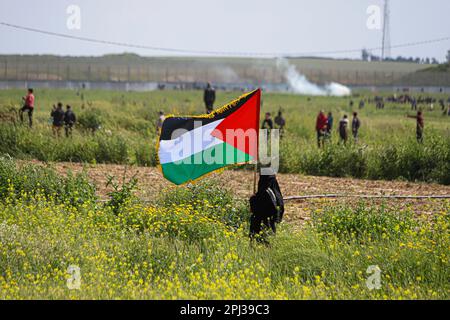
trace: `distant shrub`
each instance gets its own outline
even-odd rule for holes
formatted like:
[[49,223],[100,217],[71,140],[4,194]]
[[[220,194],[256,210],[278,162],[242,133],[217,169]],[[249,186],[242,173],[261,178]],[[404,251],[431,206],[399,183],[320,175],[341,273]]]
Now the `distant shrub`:
[[394,139],[386,144],[370,147],[360,144],[349,143],[346,145],[326,144],[323,150],[311,145],[303,148],[289,142],[282,142],[281,146],[280,167],[280,173],[302,173],[312,175],[340,177],[349,177],[392,180],[401,179],[412,181],[438,182],[444,184],[450,184],[450,139],[436,135],[431,132],[422,145],[413,139]]
[[135,147],[134,148],[134,158],[135,164],[139,165],[140,166],[146,166],[148,167],[157,165],[156,152],[155,146],[154,143],[145,141],[144,139],[144,141],[137,143]]
[[438,182],[444,184],[450,184],[450,140],[431,134],[429,134],[424,144],[420,144],[412,139],[408,141],[396,141],[386,146],[376,148],[372,153],[371,157],[373,162],[370,166],[367,175],[369,178],[380,179],[394,179],[401,178],[412,181],[417,181]]
[[121,117],[117,119],[117,126],[121,128],[126,130],[145,133],[146,132],[150,129],[154,130],[154,126],[153,122],[148,121],[145,119],[137,119],[129,117]]
[[101,119],[101,115],[99,111],[96,109],[90,109],[83,112],[78,116],[77,123],[82,129],[88,130],[94,132],[95,132],[100,128],[102,123]]
[[[17,158],[28,159],[35,159],[45,161],[93,162],[123,164],[129,162],[129,142],[124,138],[118,135],[114,135],[98,134],[94,136],[88,135],[78,135],[68,139],[64,138],[56,139],[48,132],[41,130],[32,131],[27,128],[20,127],[16,128],[10,125],[0,125],[0,155],[9,155]],[[151,155],[142,155],[141,161],[145,161],[143,157],[148,156],[151,164]]]
[[102,163],[114,163],[119,164],[124,163],[128,163],[128,144],[126,140],[120,136],[116,135],[112,136],[99,135],[94,138],[98,145],[95,156],[97,162]]
[[298,147],[298,145],[294,144],[290,141],[286,141],[286,139],[282,139],[280,145],[280,155],[279,159],[280,161],[279,165],[280,165],[279,171],[282,173],[295,172],[299,172],[300,166],[301,157],[304,153],[306,151]]
[[74,175],[70,173],[66,176],[61,175],[51,168],[39,165],[29,164],[19,165],[11,159],[3,157],[0,160],[0,200],[13,196],[17,197],[38,195],[42,195],[58,202],[69,203],[73,205],[78,205],[95,199],[95,186],[87,180],[86,175],[82,174]]
[[365,176],[367,167],[367,152],[364,147],[352,144],[345,145],[347,146],[333,145],[326,145],[324,150],[317,149],[301,154],[300,170],[307,174],[318,175],[324,175],[338,177],[342,177],[349,176],[361,178]]

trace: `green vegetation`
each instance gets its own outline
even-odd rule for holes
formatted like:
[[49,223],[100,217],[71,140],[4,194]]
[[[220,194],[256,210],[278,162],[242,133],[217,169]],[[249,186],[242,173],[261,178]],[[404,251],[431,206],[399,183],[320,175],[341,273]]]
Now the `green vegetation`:
[[[336,130],[324,150],[319,150],[316,145],[314,128],[316,115],[320,109],[333,112],[335,127],[343,113],[350,115],[353,110],[349,106],[349,98],[317,97],[310,98],[296,95],[264,93],[262,112],[270,111],[273,115],[281,108],[287,121],[286,131],[281,143],[280,172],[341,177],[346,176],[374,179],[400,179],[438,182],[444,184],[450,184],[450,117],[444,116],[437,104],[432,112],[427,105],[418,106],[424,109],[425,121],[425,141],[422,146],[415,141],[415,121],[404,116],[410,109],[409,105],[387,103],[384,110],[376,110],[374,104],[369,104],[362,110],[358,110],[362,124],[359,144],[338,145]],[[31,130],[25,125],[13,125],[11,121],[0,122],[0,154],[6,154],[18,159],[37,159],[43,161],[65,161],[95,163],[124,163],[145,166],[154,166],[156,162],[155,152],[157,111],[162,110],[169,114],[198,114],[203,112],[201,91],[157,91],[145,93],[97,91],[45,90],[36,91],[35,127]],[[49,118],[51,107],[57,101],[72,105],[80,121],[71,139],[57,139],[52,136]],[[0,90],[0,106],[7,110],[12,106],[18,107],[22,91],[18,90]],[[218,106],[235,99],[239,94],[235,92],[218,92]],[[373,96],[366,92],[361,92],[359,97],[353,98],[356,106],[360,98]],[[436,98],[448,98],[443,95],[435,95]],[[82,105],[81,93],[84,97],[84,109]]]
[[[92,199],[80,205],[54,199],[51,192],[17,193],[13,191],[23,189],[22,179],[0,180],[0,187],[11,191],[2,196],[0,208],[0,299],[273,299],[448,299],[450,270],[448,252],[450,241],[448,212],[450,208],[450,202],[437,202],[435,208],[438,213],[432,217],[414,217],[411,207],[381,209],[364,205],[355,208],[339,207],[313,211],[311,222],[299,230],[283,223],[276,237],[270,237],[270,246],[249,243],[246,223],[247,207],[227,191],[219,188],[211,181],[205,180],[197,185],[175,188],[164,192],[161,198],[150,204],[142,204],[129,191],[133,185],[132,181],[118,185],[110,196],[115,205],[99,203]],[[43,188],[53,184],[51,169],[42,169],[29,164],[29,170],[36,173],[33,179],[41,180]],[[370,290],[367,285],[369,266],[377,266],[381,269],[379,289]],[[86,185],[81,183],[72,188],[72,178],[59,182],[68,195],[81,194]],[[80,289],[69,289],[71,275],[68,271],[69,266],[80,267]],[[14,169],[10,160],[0,159],[1,170],[23,175],[23,169]]]
[[450,63],[442,63],[444,64],[439,64],[439,65],[428,68],[419,71],[422,72],[432,71],[435,72],[450,72]]
[[441,138],[437,135],[428,135],[428,141],[423,145],[418,144],[413,137],[400,139],[392,139],[391,143],[371,146],[352,144],[347,146],[331,145],[322,150],[311,148],[303,150],[297,147],[293,147],[287,142],[283,146],[281,156],[281,172],[301,172],[311,175],[341,177],[349,177],[392,180],[401,179],[412,181],[421,181],[436,182],[444,184],[450,184],[450,140]]
[[95,190],[95,186],[87,180],[86,175],[82,174],[73,175],[70,171],[64,178],[50,167],[46,167],[30,165],[17,166],[15,161],[11,159],[0,157],[0,201],[19,199],[30,196],[31,197],[41,196],[46,199],[50,198],[57,203],[62,203],[69,204],[73,206],[79,206],[84,203],[96,200]]

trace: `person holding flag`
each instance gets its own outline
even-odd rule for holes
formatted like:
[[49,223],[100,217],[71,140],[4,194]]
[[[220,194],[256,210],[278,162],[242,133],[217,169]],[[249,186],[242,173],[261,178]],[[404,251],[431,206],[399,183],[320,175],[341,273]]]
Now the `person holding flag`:
[[250,220],[250,239],[260,242],[267,243],[267,239],[264,237],[263,228],[270,229],[275,235],[276,231],[276,224],[281,222],[284,212],[284,203],[281,191],[274,172],[270,174],[264,175],[260,174],[257,193],[250,197],[250,209],[252,213]]
[[[208,114],[197,116],[176,117],[172,116],[167,117],[162,124],[157,153],[161,171],[164,177],[175,184],[179,185],[189,183],[198,179],[207,174],[231,165],[255,162],[254,186],[256,182],[256,165],[258,161],[258,146],[261,91],[257,89]],[[275,223],[280,222],[284,211],[282,195],[273,171],[269,174],[260,175],[258,190],[250,199],[250,205],[252,213],[250,225],[250,238],[254,238],[262,231],[262,225],[266,225],[275,232]]]

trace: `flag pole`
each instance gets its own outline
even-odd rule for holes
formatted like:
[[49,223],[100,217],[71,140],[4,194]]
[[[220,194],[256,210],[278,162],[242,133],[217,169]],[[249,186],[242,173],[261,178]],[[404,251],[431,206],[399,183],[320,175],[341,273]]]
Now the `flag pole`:
[[260,100],[260,96],[261,92],[259,92],[258,99],[258,114],[257,118],[258,123],[257,128],[257,155],[254,167],[253,184],[253,194],[256,194],[256,185],[257,175],[259,156],[259,130],[260,112],[261,103]]
[[257,170],[258,160],[256,160],[255,163],[254,169],[253,184],[253,194],[256,194],[256,186]]

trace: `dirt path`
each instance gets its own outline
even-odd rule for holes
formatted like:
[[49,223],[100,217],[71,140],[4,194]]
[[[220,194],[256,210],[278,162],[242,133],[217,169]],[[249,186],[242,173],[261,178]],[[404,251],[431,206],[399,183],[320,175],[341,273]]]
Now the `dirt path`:
[[[400,181],[377,181],[346,178],[339,178],[306,176],[295,174],[279,174],[278,179],[284,196],[323,194],[400,195],[450,195],[450,186],[435,184],[404,182]],[[138,180],[139,196],[143,199],[150,200],[154,199],[167,188],[174,187],[171,183],[164,179],[157,168],[137,167],[118,165],[84,165],[76,163],[53,163],[54,168],[63,174],[69,171],[80,172],[85,169],[89,177],[96,183],[99,195],[105,197],[110,188],[106,188],[107,176],[112,175],[122,180],[124,173],[127,180],[135,175]],[[361,201],[353,198],[340,198],[338,199],[312,199],[289,201],[286,206],[286,220],[299,223],[308,219],[311,211],[328,206],[351,205],[356,205]],[[411,199],[382,199],[367,199],[362,201],[368,205],[381,205],[398,207],[411,206],[419,214],[432,214],[439,211],[450,211],[450,204],[449,200]],[[253,172],[241,170],[228,170],[223,172],[212,174],[220,183],[240,197],[247,198],[251,195],[253,187]]]

